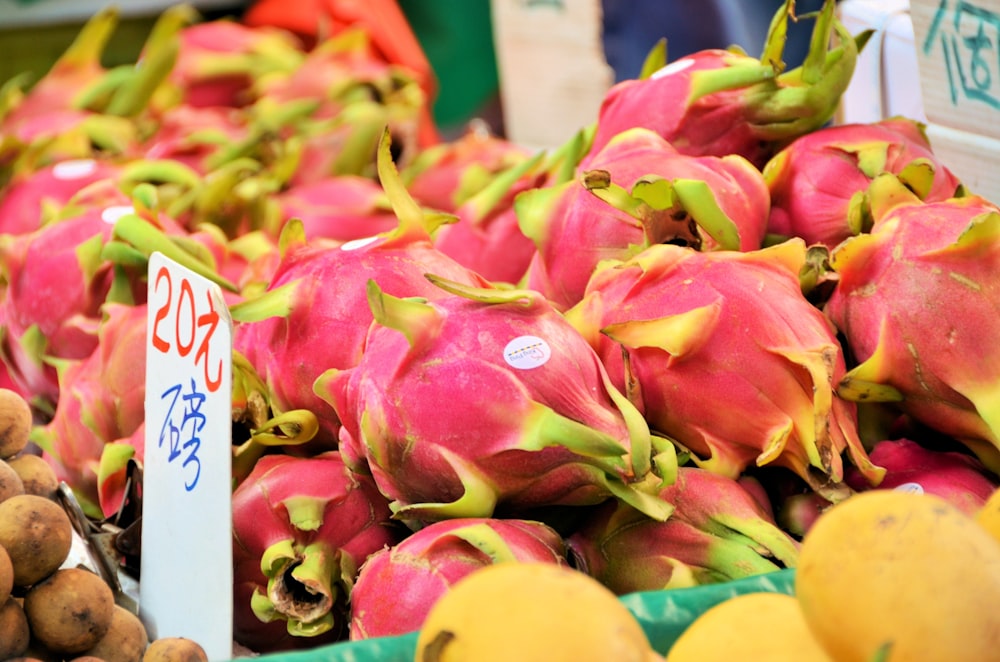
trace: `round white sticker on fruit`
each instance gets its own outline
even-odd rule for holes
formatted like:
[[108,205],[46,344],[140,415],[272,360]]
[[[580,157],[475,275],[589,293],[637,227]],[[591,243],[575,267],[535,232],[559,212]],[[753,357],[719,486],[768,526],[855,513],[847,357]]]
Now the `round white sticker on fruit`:
[[113,225],[122,217],[126,215],[135,213],[134,207],[130,205],[118,205],[105,208],[101,214],[101,219],[106,223]]
[[379,238],[377,235],[363,238],[351,240],[344,243],[340,246],[341,250],[349,251],[361,248],[374,242]]
[[896,491],[905,492],[915,494],[923,494],[924,490],[921,484],[914,482],[908,482],[899,485],[893,489]]
[[73,180],[82,178],[94,172],[97,168],[97,162],[91,159],[73,159],[60,162],[54,165],[52,169],[52,174],[54,178],[61,180]]
[[535,336],[525,335],[512,340],[504,347],[504,357],[507,363],[515,368],[527,370],[539,367],[548,361],[551,356],[551,348],[545,340]]

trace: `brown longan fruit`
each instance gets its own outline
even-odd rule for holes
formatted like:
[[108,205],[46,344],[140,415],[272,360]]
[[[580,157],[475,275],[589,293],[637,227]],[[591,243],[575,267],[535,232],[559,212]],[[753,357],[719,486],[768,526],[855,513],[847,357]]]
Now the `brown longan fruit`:
[[0,503],[11,497],[25,493],[25,487],[22,479],[13,467],[6,461],[0,460]]
[[19,601],[13,597],[8,597],[0,606],[0,660],[9,660],[25,654],[28,649],[31,638],[30,628],[24,611]]
[[0,543],[7,551],[13,566],[15,586],[27,587],[52,574],[68,558],[73,536],[73,528],[69,517],[60,505],[54,501],[35,495],[21,494],[0,502]]
[[9,555],[4,547],[0,544],[0,604],[3,604],[11,594],[14,586],[14,569]]
[[20,452],[27,446],[33,422],[33,417],[30,405],[21,395],[14,391],[4,388],[0,388],[0,458],[6,459],[15,455]]
[[34,639],[43,646],[57,653],[81,653],[95,646],[109,631],[113,618],[115,604],[113,590],[98,574],[82,568],[61,568],[42,581],[32,586],[25,595],[23,607]]
[[52,466],[41,456],[29,453],[21,453],[6,461],[20,477],[26,494],[32,494],[48,498],[55,499],[59,484],[59,480]]
[[208,662],[208,655],[198,643],[190,639],[182,637],[162,637],[151,642],[142,658],[142,662]]
[[148,643],[148,635],[144,625],[137,615],[119,605],[115,605],[109,630],[94,646],[82,653],[82,655],[101,659],[105,662],[140,662]]

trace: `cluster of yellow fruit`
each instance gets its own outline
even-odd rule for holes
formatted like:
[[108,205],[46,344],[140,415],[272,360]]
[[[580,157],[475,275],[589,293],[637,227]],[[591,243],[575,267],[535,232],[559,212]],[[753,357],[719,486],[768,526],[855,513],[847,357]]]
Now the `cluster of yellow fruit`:
[[130,662],[207,661],[204,650],[195,642],[181,638],[160,638],[150,644],[145,626],[137,615],[116,603],[114,592],[101,576],[87,568],[74,566],[68,561],[75,536],[72,520],[57,499],[60,482],[46,461],[26,451],[32,420],[29,404],[17,393],[0,387],[0,660]]
[[609,660],[647,662],[712,662],[718,660],[857,662],[1000,660],[1000,489],[974,519],[936,496],[889,490],[875,490],[856,494],[825,512],[803,540],[793,595],[764,592],[734,596],[705,611],[689,625],[668,651],[655,651],[632,613],[610,591],[582,572],[548,564],[505,563],[486,567],[465,578],[435,604],[418,635],[416,662],[445,662],[463,660]]

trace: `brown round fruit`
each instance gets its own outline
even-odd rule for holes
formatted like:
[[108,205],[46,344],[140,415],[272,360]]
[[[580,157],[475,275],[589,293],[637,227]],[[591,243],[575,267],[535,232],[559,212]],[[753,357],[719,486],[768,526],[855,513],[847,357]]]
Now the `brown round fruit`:
[[197,642],[183,637],[162,637],[151,642],[142,658],[142,662],[208,662],[207,654]]
[[122,606],[115,605],[109,630],[93,647],[85,651],[83,655],[101,659],[105,662],[139,662],[142,658],[148,643],[148,634],[140,618]]
[[4,388],[0,388],[0,458],[9,458],[22,451],[27,445],[33,421],[33,417],[30,406],[22,396],[14,391]]
[[7,551],[13,566],[15,586],[27,587],[52,574],[67,558],[72,543],[73,529],[69,517],[59,504],[49,499],[35,495],[22,494],[12,497],[0,503],[0,543]]
[[79,568],[62,568],[28,590],[24,599],[24,609],[34,639],[44,646],[58,653],[80,653],[93,647],[109,630],[112,622],[115,604],[113,591],[102,578],[91,571]]
[[13,597],[9,597],[0,606],[0,660],[8,660],[25,654],[29,646],[31,635],[28,622],[25,614],[19,601]]
[[59,485],[59,480],[52,466],[44,459],[38,455],[27,453],[21,453],[7,460],[8,465],[20,476],[26,494],[32,494],[54,499]]
[[0,503],[13,496],[20,495],[25,493],[25,488],[22,479],[12,466],[6,461],[0,460]]
[[0,604],[3,604],[6,600],[10,596],[14,586],[14,575],[13,566],[9,555],[4,547],[0,545]]

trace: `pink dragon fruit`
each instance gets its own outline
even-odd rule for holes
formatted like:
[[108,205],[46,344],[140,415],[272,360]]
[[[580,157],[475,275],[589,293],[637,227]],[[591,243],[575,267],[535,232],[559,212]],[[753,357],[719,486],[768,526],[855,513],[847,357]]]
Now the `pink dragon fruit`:
[[422,275],[429,270],[471,285],[486,285],[486,281],[434,248],[425,223],[432,226],[444,218],[424,212],[407,193],[390,158],[388,133],[380,145],[379,167],[381,181],[399,221],[393,231],[341,244],[314,241],[306,244],[299,222],[288,223],[283,234],[284,255],[266,292],[231,309],[235,321],[234,347],[246,356],[269,385],[276,411],[301,408],[315,412],[322,426],[315,445],[335,446],[341,422],[327,404],[313,392],[313,383],[327,368],[345,369],[356,365],[362,354],[365,335],[372,318],[364,288],[368,280],[375,277],[388,292],[402,296],[441,296],[443,292],[429,283]]
[[98,486],[98,468],[105,444],[131,436],[144,422],[145,388],[145,371],[136,369],[136,365],[143,365],[146,347],[146,304],[130,305],[109,303],[102,306],[95,349],[86,358],[64,362],[59,373],[59,398],[51,421],[33,430],[33,441],[44,450],[43,455],[55,469],[58,477],[69,485],[88,509],[95,509],[99,503]]
[[114,178],[119,172],[118,167],[106,161],[89,158],[62,160],[15,176],[0,191],[0,233],[17,235],[34,231],[44,224],[46,218],[55,214],[53,209],[62,207],[83,188],[99,180]]
[[700,468],[678,467],[676,481],[659,491],[659,496],[676,507],[670,518],[663,522],[652,520],[623,503],[611,503],[601,506],[596,514],[566,539],[575,567],[595,578],[619,595],[637,591],[658,590],[721,582],[774,571],[797,564],[799,545],[791,536],[781,530],[754,498],[735,480]]
[[495,175],[491,181],[459,205],[456,214],[458,222],[440,227],[434,235],[434,244],[436,248],[492,282],[514,284],[523,277],[536,251],[534,243],[521,231],[513,203],[519,192],[542,186],[550,174],[536,167],[541,164],[543,155],[539,154],[535,158],[524,160],[505,171]]
[[400,635],[419,630],[433,604],[459,580],[481,567],[502,562],[535,562],[567,565],[566,549],[563,539],[553,528],[539,521],[517,519],[457,518],[433,523],[412,533],[396,545],[373,553],[361,568],[351,594],[351,617],[349,638],[353,640]]
[[[525,277],[527,286],[542,292],[562,310],[578,302],[597,263],[607,259],[627,259],[648,245],[671,242],[704,250],[723,249],[751,250],[760,247],[765,232],[770,202],[762,174],[741,156],[698,157],[679,154],[666,140],[646,128],[634,128],[618,134],[590,159],[589,169],[576,180],[561,185],[541,187],[521,194],[515,202],[520,228],[538,247]],[[572,242],[574,250],[565,249]]]
[[704,50],[679,58],[646,78],[622,81],[609,90],[600,109],[591,153],[596,154],[614,135],[633,127],[645,127],[657,132],[684,154],[720,156],[739,153],[760,169],[781,144],[822,126],[834,113],[852,75],[859,49],[867,39],[868,33],[854,40],[835,16],[835,0],[826,0],[815,21],[810,50],[801,66],[785,72],[782,59],[789,15],[793,15],[794,0],[786,0],[775,14],[760,59],[748,55],[737,48]]
[[345,242],[364,238],[391,231],[398,225],[398,221],[382,188],[371,179],[357,175],[338,175],[291,187],[274,197],[280,209],[281,225],[294,218],[301,220],[306,236],[313,238],[322,238]]
[[1000,207],[976,195],[935,202],[922,202],[889,173],[874,179],[872,186],[873,231],[846,240],[831,254],[831,264],[840,279],[826,306],[826,312],[843,335],[858,364],[839,380],[838,391],[845,398],[861,401],[891,401],[914,420],[966,444],[993,473],[1000,470],[1000,354],[995,341],[997,328],[996,310],[1000,307]]
[[507,139],[493,135],[484,123],[473,120],[465,131],[456,139],[440,143],[421,150],[401,173],[411,194],[421,205],[455,214],[460,205],[475,193],[481,190],[496,175],[530,158],[531,154],[527,149]]
[[240,107],[252,102],[257,95],[255,87],[259,78],[276,75],[287,75],[300,66],[305,55],[301,41],[288,31],[266,26],[249,26],[230,19],[216,19],[193,24],[180,31],[177,60],[169,76],[169,81],[181,91],[182,104],[196,108],[219,107]]
[[369,300],[375,319],[358,365],[350,370],[331,370],[317,381],[316,390],[334,406],[343,425],[340,432],[341,450],[352,466],[367,466],[399,519],[431,521],[455,517],[484,517],[553,505],[592,505],[615,495],[660,520],[668,515],[663,503],[634,484],[650,475],[651,443],[648,429],[638,412],[611,383],[597,356],[585,341],[539,293],[527,290],[470,287],[428,276],[451,295],[430,300],[394,297],[382,291],[374,280],[368,284]]
[[807,252],[802,240],[790,240],[774,247],[750,252],[719,251],[706,253],[671,245],[654,245],[625,262],[607,262],[594,273],[583,300],[565,315],[597,351],[613,379],[643,413],[651,428],[691,451],[696,465],[736,479],[750,464],[787,467],[819,491],[833,490],[843,479],[842,452],[846,452],[871,482],[877,483],[883,471],[871,464],[858,436],[855,406],[835,395],[833,386],[845,373],[844,359],[832,325],[803,295],[798,279]]
[[305,646],[313,647],[346,634],[348,600],[359,568],[371,554],[396,543],[401,535],[390,522],[389,506],[368,477],[351,472],[336,451],[328,451],[309,458],[277,454],[261,457],[250,476],[233,492],[234,573],[234,639],[259,653]]
[[[986,469],[978,459],[968,453],[955,450],[934,450],[909,439],[902,438],[881,441],[875,444],[870,452],[871,459],[887,470],[885,476],[878,489],[899,489],[919,491],[937,495],[947,500],[967,514],[974,515],[1000,485],[1000,480]],[[859,492],[871,488],[856,472],[848,468],[845,475],[846,483]]]
[[870,230],[871,220],[865,200],[871,180],[883,172],[891,172],[899,176],[926,201],[941,200],[955,196],[961,182],[934,155],[920,125],[912,120],[897,117],[869,124],[854,124],[825,127],[798,138],[772,158],[762,171],[771,193],[771,210],[768,231],[783,238],[794,236],[803,238],[807,244],[820,243],[831,249],[848,237]]

